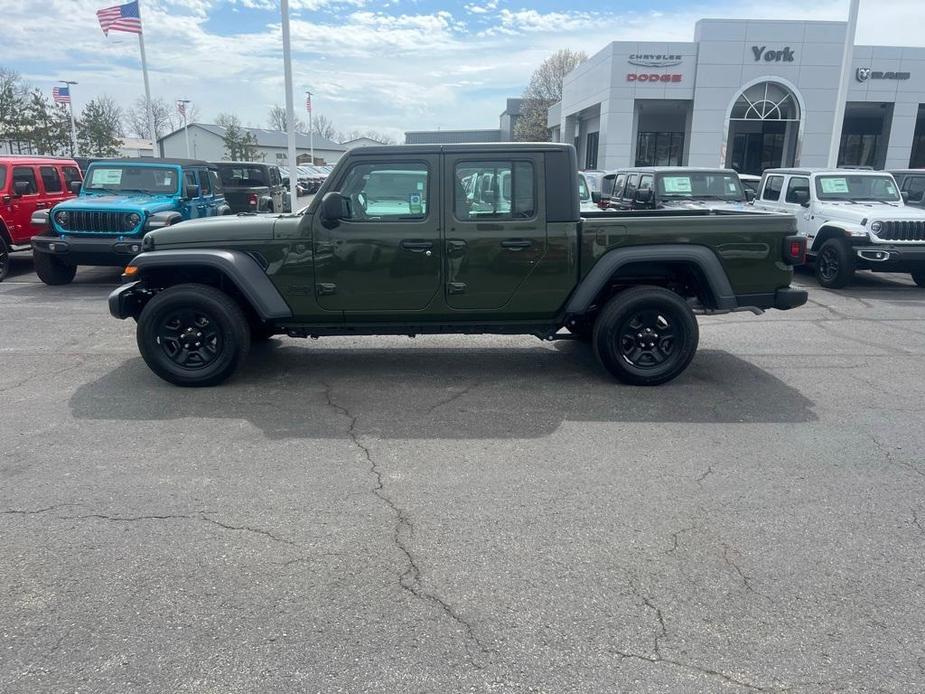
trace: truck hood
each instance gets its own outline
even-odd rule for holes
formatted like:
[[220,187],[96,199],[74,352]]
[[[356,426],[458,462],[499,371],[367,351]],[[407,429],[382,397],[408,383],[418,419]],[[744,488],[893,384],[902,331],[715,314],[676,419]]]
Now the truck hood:
[[873,202],[861,202],[857,203],[843,202],[826,202],[817,204],[814,209],[815,216],[852,222],[860,224],[863,219],[874,220],[925,220],[925,210],[919,210],[909,207]]
[[134,194],[125,196],[113,195],[82,195],[65,201],[56,206],[56,210],[80,211],[85,210],[98,210],[132,212],[144,212],[151,214],[162,211],[176,209],[178,199],[170,196]]
[[160,250],[175,247],[207,244],[216,246],[243,241],[270,240],[274,238],[274,229],[278,223],[290,227],[297,227],[301,218],[290,215],[241,213],[243,214],[212,217],[186,221],[148,233],[145,238],[145,250]]

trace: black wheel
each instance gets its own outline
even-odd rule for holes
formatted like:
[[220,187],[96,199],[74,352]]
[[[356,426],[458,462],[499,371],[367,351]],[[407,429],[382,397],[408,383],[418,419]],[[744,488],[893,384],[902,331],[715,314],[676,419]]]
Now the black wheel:
[[821,286],[833,289],[843,288],[849,284],[854,273],[854,262],[849,244],[840,239],[830,239],[823,244],[818,253],[815,260],[815,272],[817,280]]
[[33,256],[34,268],[37,275],[46,285],[56,286],[71,283],[75,276],[77,271],[77,266],[66,263],[60,259],[48,253],[37,251],[33,251]]
[[911,273],[911,277],[917,286],[925,288],[925,269],[919,269]]
[[10,264],[9,253],[9,248],[4,238],[0,235],[0,283],[8,276]]
[[163,290],[150,300],[139,316],[136,337],[141,354],[148,366],[162,379],[179,386],[199,387],[216,385],[231,376],[245,359],[250,345],[250,331],[247,320],[240,306],[226,294],[212,287],[196,284],[183,284]]
[[598,360],[617,379],[627,384],[646,386],[658,385],[672,380],[685,370],[696,352],[699,340],[699,328],[696,318],[687,303],[675,293],[661,287],[641,286],[623,291],[608,302],[600,313],[595,324],[592,343]]

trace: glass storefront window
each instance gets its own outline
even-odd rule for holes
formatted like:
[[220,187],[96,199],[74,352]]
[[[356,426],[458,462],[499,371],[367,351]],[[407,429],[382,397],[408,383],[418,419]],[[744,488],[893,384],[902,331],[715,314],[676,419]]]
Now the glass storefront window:
[[684,132],[640,132],[637,139],[636,159],[635,166],[679,166],[683,164],[682,160],[684,136]]

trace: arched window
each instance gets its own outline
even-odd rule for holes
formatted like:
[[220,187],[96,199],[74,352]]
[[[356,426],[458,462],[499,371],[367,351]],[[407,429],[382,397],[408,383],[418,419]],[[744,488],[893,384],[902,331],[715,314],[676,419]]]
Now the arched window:
[[792,93],[780,84],[768,81],[753,85],[745,90],[738,98],[733,106],[730,120],[785,121],[800,121],[798,104]]

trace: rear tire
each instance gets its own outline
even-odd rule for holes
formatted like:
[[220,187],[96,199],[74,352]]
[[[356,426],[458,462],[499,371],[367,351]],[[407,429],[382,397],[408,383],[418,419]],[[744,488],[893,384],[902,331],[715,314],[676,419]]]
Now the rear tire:
[[850,247],[843,239],[830,239],[822,245],[815,259],[815,273],[817,280],[821,286],[831,289],[838,289],[843,288],[849,284],[854,274],[855,266]]
[[66,263],[51,254],[38,251],[33,251],[33,256],[34,268],[37,275],[46,285],[55,286],[68,284],[72,282],[77,272],[77,266]]
[[161,291],[149,301],[139,316],[136,332],[136,340],[142,356],[151,370],[161,378],[175,385],[189,387],[203,387],[217,385],[231,376],[245,360],[250,346],[250,329],[242,308],[228,295],[212,287],[198,284],[182,284]]
[[668,382],[682,373],[694,357],[699,341],[699,328],[696,318],[687,303],[680,296],[669,290],[653,286],[640,286],[620,292],[604,306],[595,323],[592,342],[596,356],[601,364],[617,379],[630,385],[653,386]]
[[8,275],[10,267],[9,248],[4,238],[0,235],[0,282],[2,282]]
[[913,280],[917,286],[925,288],[925,269],[912,271],[911,276]]

